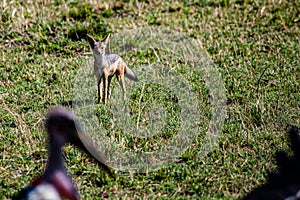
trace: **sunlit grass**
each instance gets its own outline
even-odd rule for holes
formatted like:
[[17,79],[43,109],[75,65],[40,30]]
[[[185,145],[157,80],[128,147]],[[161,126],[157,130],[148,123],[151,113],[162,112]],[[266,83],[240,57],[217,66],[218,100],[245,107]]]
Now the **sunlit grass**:
[[[0,195],[1,199],[9,198],[42,172],[45,168],[47,153],[43,123],[46,112],[54,105],[64,105],[71,107],[69,103],[73,100],[73,82],[78,70],[90,52],[89,46],[83,35],[89,33],[99,39],[109,32],[118,33],[123,29],[147,27],[168,28],[181,32],[200,41],[203,49],[207,51],[220,72],[226,88],[227,106],[227,115],[217,148],[201,159],[197,155],[201,147],[201,134],[184,154],[178,157],[178,162],[169,165],[157,171],[140,174],[119,173],[117,180],[110,179],[87,156],[71,147],[66,147],[66,161],[68,169],[83,199],[112,198],[137,198],[200,197],[204,199],[237,199],[258,185],[264,182],[267,171],[274,169],[274,154],[277,149],[287,149],[285,132],[287,125],[300,125],[300,103],[299,22],[299,1],[262,1],[258,0],[246,1],[204,1],[200,3],[189,1],[173,3],[169,1],[144,2],[132,1],[123,2],[77,1],[6,1],[0,2],[0,146]],[[201,95],[200,104],[204,110],[209,104],[209,94],[201,76],[179,69],[192,84],[195,91]],[[128,62],[145,63],[154,62],[158,57],[152,52],[135,51],[130,55],[124,55]],[[158,140],[155,136],[148,141],[146,139],[130,140],[125,137],[126,147],[141,150],[151,150],[153,142]],[[176,121],[172,112],[179,112],[180,108],[172,110],[165,132],[157,136],[165,136],[164,140],[176,133]],[[161,94],[155,99],[163,104],[167,101],[166,88],[160,87]],[[148,101],[153,91],[149,88],[142,100]],[[205,125],[209,120],[209,113],[205,113],[202,119]],[[139,119],[147,117],[147,110],[141,110]],[[140,99],[142,92],[137,90],[136,98]],[[116,136],[122,136],[122,132],[115,132]],[[137,66],[129,66],[134,70]],[[139,107],[133,103],[133,108]],[[117,91],[119,86],[115,84]]]

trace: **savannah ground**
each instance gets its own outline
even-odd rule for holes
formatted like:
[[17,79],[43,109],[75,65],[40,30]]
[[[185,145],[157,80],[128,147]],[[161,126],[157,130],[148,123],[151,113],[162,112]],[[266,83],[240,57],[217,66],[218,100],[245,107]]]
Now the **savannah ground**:
[[[226,199],[238,199],[266,180],[267,172],[275,169],[274,154],[277,150],[288,150],[286,130],[289,125],[300,125],[300,46],[300,1],[250,0],[246,1],[232,0],[206,1],[176,1],[116,1],[110,2],[84,1],[9,1],[1,0],[0,5],[0,134],[0,199],[8,199],[43,171],[47,160],[47,150],[43,125],[45,114],[50,108],[56,105],[72,106],[67,103],[73,100],[73,81],[80,66],[90,50],[84,34],[88,33],[99,39],[108,33],[120,32],[124,29],[149,27],[160,28],[167,28],[181,32],[192,38],[198,39],[209,54],[220,73],[226,89],[227,105],[227,114],[222,133],[214,150],[201,159],[197,155],[199,145],[196,140],[186,152],[178,158],[179,162],[167,166],[157,171],[140,174],[119,173],[118,178],[114,180],[105,175],[95,163],[84,154],[69,146],[65,150],[67,168],[83,199],[112,198],[177,198]],[[150,52],[139,52],[137,58],[142,62],[154,61],[156,55]],[[195,89],[203,98],[202,104],[204,108],[209,103],[207,90]],[[204,82],[200,77],[191,79],[196,84]],[[210,119],[208,114],[202,118],[206,122]],[[129,66],[134,70],[137,66]]]

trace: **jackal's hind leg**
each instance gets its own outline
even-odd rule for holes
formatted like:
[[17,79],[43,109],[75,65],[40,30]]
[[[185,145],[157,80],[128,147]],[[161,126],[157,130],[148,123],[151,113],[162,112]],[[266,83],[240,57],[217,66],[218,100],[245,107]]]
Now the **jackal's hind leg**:
[[126,91],[124,79],[124,76],[120,75],[118,75],[118,80],[123,92],[123,100],[126,100]]

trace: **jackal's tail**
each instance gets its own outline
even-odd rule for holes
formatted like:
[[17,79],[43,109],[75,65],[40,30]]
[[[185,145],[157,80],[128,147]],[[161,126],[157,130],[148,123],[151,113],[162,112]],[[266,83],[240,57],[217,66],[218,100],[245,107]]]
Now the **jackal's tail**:
[[126,75],[124,76],[131,80],[136,81],[138,81],[138,79],[134,72],[127,66],[126,65],[126,70],[124,75]]

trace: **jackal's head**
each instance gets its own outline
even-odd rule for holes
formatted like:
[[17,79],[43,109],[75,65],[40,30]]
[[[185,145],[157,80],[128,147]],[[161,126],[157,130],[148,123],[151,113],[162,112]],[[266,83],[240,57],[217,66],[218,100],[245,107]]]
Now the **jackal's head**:
[[98,42],[91,36],[87,34],[88,35],[86,35],[92,50],[95,55],[104,55],[105,53],[105,49],[107,45],[110,35],[111,34],[109,34],[102,39],[102,40]]

